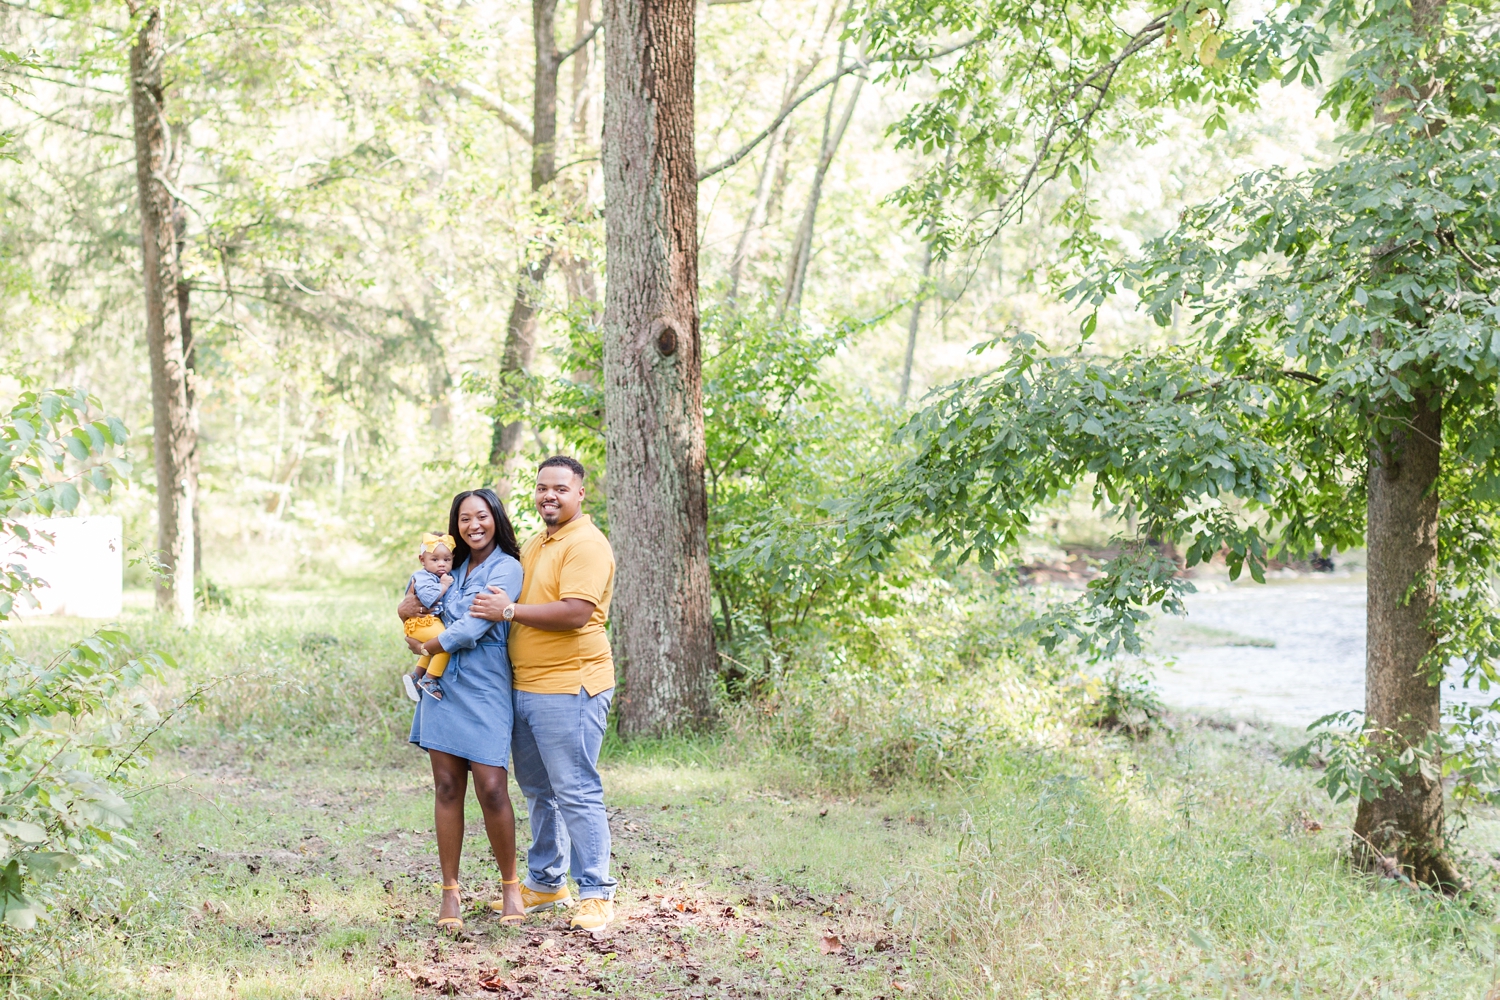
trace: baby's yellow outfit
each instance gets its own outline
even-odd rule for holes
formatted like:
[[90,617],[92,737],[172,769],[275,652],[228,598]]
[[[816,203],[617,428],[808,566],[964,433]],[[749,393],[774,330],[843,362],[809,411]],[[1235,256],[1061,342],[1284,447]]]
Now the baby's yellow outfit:
[[[442,634],[446,628],[438,617],[430,615],[424,615],[405,619],[405,634],[422,642],[435,638]],[[418,668],[425,668],[427,675],[436,678],[441,677],[451,656],[445,651],[428,656],[420,656],[417,662]]]
[[[446,590],[432,573],[424,570],[413,574],[409,582],[413,591],[424,607],[437,608]],[[405,634],[422,642],[438,637],[446,629],[441,620],[433,615],[422,615],[405,620]],[[448,652],[439,652],[430,656],[424,655],[418,658],[417,667],[425,669],[427,676],[435,679],[441,677],[449,660]],[[441,545],[451,552],[455,547],[452,535],[427,532],[421,536],[420,552],[431,552]]]

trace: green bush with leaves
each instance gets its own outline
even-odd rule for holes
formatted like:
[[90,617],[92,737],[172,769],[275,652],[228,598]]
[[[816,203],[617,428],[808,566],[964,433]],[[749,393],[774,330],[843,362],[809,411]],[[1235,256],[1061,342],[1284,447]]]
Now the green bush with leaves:
[[[10,633],[0,633],[0,919],[18,930],[31,929],[49,899],[48,884],[62,871],[82,865],[99,865],[121,859],[131,810],[120,792],[132,772],[144,762],[148,739],[160,719],[139,685],[145,677],[159,674],[166,661],[158,655],[138,652],[124,633],[108,628],[65,647],[43,662],[19,655]],[[24,518],[74,512],[86,487],[104,493],[131,470],[126,460],[110,453],[126,442],[126,429],[116,418],[90,418],[100,404],[80,390],[53,391],[27,388],[0,422],[0,541],[16,553],[0,571],[0,620],[11,617],[17,601],[33,600],[30,590],[45,583],[27,572],[24,553],[50,544],[52,538],[22,522]]]
[[[807,656],[814,647],[854,652],[867,663],[880,661],[877,622],[902,614],[904,587],[934,571],[920,543],[902,546],[877,569],[850,555],[837,507],[866,478],[888,463],[896,413],[864,392],[830,376],[828,362],[878,320],[848,321],[831,328],[815,328],[779,315],[771,302],[720,305],[704,311],[704,401],[710,552],[717,641],[725,665],[724,678],[730,696],[766,693],[794,655]],[[564,375],[515,386],[503,398],[529,400],[531,420],[596,468],[603,460],[603,409],[599,331],[587,311],[570,314],[569,338],[556,363]],[[607,523],[607,495],[591,487],[591,507]],[[465,384],[495,392],[496,386],[473,379]],[[503,419],[517,415],[514,409],[495,409]]]

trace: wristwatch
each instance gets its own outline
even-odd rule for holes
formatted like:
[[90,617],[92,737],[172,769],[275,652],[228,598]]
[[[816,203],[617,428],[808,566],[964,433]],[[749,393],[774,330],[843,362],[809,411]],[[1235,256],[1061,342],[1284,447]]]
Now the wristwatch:
[[510,603],[502,612],[502,619],[507,622],[513,621],[515,612],[517,605],[514,603]]

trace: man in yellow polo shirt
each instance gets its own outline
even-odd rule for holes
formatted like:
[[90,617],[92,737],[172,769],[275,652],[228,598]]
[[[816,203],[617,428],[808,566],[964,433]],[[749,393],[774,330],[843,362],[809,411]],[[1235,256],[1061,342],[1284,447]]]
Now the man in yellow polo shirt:
[[523,590],[516,601],[500,590],[476,596],[470,613],[478,617],[511,623],[508,639],[514,686],[513,773],[528,802],[533,840],[521,892],[527,913],[573,904],[564,878],[570,871],[579,888],[580,903],[570,925],[597,933],[612,919],[616,881],[609,874],[611,840],[597,764],[616,678],[606,625],[616,566],[608,539],[583,512],[585,469],[576,459],[556,455],[540,464],[534,501],[546,529],[522,546]]

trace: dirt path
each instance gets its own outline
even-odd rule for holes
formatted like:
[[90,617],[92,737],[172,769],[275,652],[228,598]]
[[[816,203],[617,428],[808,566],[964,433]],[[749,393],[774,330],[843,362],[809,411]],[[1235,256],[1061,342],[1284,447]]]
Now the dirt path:
[[[811,979],[833,996],[883,996],[885,985],[898,994],[903,969],[881,915],[848,894],[818,895],[792,885],[768,882],[731,870],[720,870],[716,879],[689,881],[643,876],[646,871],[674,867],[682,842],[657,835],[647,809],[612,809],[616,856],[625,875],[617,901],[618,921],[600,937],[567,931],[567,914],[538,914],[519,930],[501,926],[492,914],[469,915],[467,934],[456,942],[429,932],[422,962],[393,961],[393,974],[407,977],[422,991],[451,995],[503,995],[542,998],[588,995],[715,997],[802,996]],[[814,942],[817,956],[799,975],[787,975],[770,956],[812,958]],[[480,905],[499,888],[497,883],[479,894]]]
[[637,998],[806,997],[888,998],[921,995],[911,953],[895,949],[883,906],[840,880],[853,856],[840,857],[840,825],[868,830],[884,871],[904,848],[929,836],[921,824],[848,803],[793,802],[768,796],[744,776],[718,770],[612,765],[607,774],[619,891],[616,922],[599,938],[566,930],[566,914],[538,914],[519,927],[503,926],[485,905],[500,889],[476,810],[472,807],[463,863],[467,932],[455,938],[435,930],[437,857],[428,828],[431,792],[420,755],[396,747],[380,760],[254,758],[216,747],[184,750],[160,762],[170,785],[144,797],[140,827],[150,831],[141,864],[126,870],[126,891],[143,900],[128,933],[107,940],[97,959],[119,991],[170,997],[339,998],[441,996],[552,998],[609,995]]

